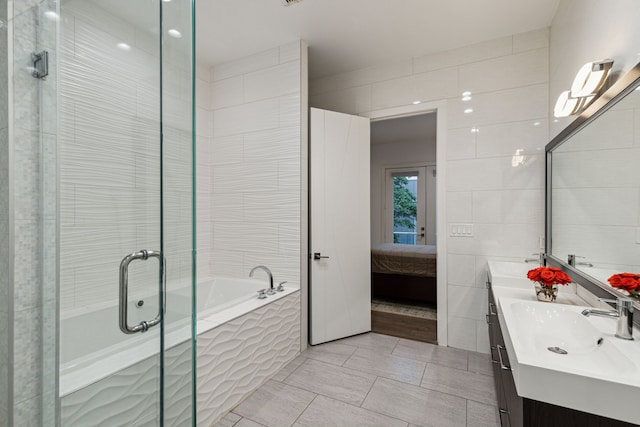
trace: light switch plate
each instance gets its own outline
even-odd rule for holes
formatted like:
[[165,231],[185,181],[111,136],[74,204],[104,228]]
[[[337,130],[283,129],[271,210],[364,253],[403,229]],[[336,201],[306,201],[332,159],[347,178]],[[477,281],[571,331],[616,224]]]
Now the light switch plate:
[[474,228],[473,224],[450,224],[450,237],[474,237]]

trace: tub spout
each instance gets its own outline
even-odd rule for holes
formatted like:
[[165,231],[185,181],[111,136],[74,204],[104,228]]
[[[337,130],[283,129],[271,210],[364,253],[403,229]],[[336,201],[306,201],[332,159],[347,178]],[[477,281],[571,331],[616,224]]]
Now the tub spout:
[[264,270],[267,274],[269,278],[269,288],[267,291],[267,295],[272,295],[276,292],[274,288],[273,281],[273,276],[270,270],[266,266],[262,265],[258,265],[251,270],[249,274],[249,277],[253,277],[254,272],[258,269],[260,269]]

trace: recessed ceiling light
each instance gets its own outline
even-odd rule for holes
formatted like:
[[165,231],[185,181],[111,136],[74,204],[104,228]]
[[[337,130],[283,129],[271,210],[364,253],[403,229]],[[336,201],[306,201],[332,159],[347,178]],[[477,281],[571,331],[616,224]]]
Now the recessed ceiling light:
[[475,127],[474,126],[471,130],[472,133],[477,133],[479,132],[479,128]]
[[118,48],[124,51],[128,51],[131,50],[131,46],[129,44],[122,42],[121,42],[117,44],[117,46]]
[[168,33],[171,37],[177,38],[181,38],[182,36],[181,32],[179,30],[175,29],[170,29],[169,28]]
[[464,97],[471,96],[472,94],[472,92],[470,91],[464,91],[463,93],[462,91],[462,96]]
[[541,123],[537,121],[533,123],[533,126],[540,126],[541,124]]
[[163,2],[170,2],[173,0],[163,0]]
[[554,123],[558,123],[560,121],[558,119],[554,119],[553,121]]
[[463,96],[462,99],[462,101],[469,101],[473,98],[470,96]]
[[413,100],[413,105],[417,105],[422,103],[422,101],[418,100],[414,101]]
[[466,114],[469,114],[473,112],[473,109],[472,108],[468,108],[464,110],[465,115]]

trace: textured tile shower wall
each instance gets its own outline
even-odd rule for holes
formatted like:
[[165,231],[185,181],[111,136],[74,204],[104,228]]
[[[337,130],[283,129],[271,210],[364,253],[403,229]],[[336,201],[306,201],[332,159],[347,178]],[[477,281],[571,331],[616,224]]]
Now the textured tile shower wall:
[[[60,299],[62,312],[104,302],[115,302],[118,298],[118,266],[123,256],[141,249],[160,249],[160,65],[157,39],[145,30],[134,26],[95,5],[82,1],[70,1],[63,5],[61,29],[60,214]],[[190,58],[174,48],[167,40],[165,57],[172,65],[163,69],[164,99],[163,124],[164,236],[169,286],[189,286],[191,276],[191,175]],[[131,296],[144,298],[157,292],[157,262],[135,262],[130,269]],[[129,49],[117,46],[125,42]]]
[[7,0],[0,0],[0,360],[4,361],[0,366],[0,427],[8,427],[9,381],[9,349],[13,347],[9,342],[8,322],[9,318],[9,273],[9,191],[9,151],[8,128],[8,62],[7,17]]
[[[302,188],[301,163],[306,161],[306,154],[301,151],[302,96],[301,67],[302,50],[307,48],[300,42],[295,42],[212,68],[209,80],[211,88],[210,98],[203,101],[202,107],[210,106],[212,123],[208,131],[202,131],[201,140],[210,142],[205,146],[199,143],[199,153],[198,203],[201,208],[198,215],[199,241],[199,271],[202,276],[217,275],[246,278],[252,267],[263,263],[272,270],[276,281],[286,281],[293,286],[301,286],[301,200],[307,189]],[[207,82],[203,78],[200,83],[204,87]]]
[[[6,263],[0,274],[6,310],[0,310],[1,315],[4,319],[0,334],[8,343],[2,347],[8,361],[0,377],[3,387],[1,400],[8,403],[2,420],[17,425],[52,425],[55,421],[56,387],[56,264],[55,241],[56,208],[55,204],[56,86],[57,78],[55,70],[56,42],[56,26],[54,21],[45,19],[44,11],[56,11],[56,2],[52,0],[13,2],[12,16],[5,16],[1,25],[2,42],[7,48],[3,49],[4,65],[0,73],[2,100],[0,127],[1,164],[0,169],[4,179],[0,191],[0,207],[4,212],[0,233],[4,238],[0,258]],[[47,49],[51,55],[50,74],[46,80],[34,79],[31,74],[31,54]],[[7,2],[0,6],[6,14]],[[7,40],[7,34],[14,36]]]

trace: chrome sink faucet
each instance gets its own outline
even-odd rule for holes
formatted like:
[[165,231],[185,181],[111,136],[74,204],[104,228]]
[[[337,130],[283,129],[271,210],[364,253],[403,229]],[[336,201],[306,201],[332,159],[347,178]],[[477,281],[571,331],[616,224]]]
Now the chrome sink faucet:
[[276,293],[276,290],[274,289],[273,278],[272,272],[266,266],[262,265],[258,265],[251,270],[249,274],[249,277],[253,277],[254,272],[258,269],[262,269],[263,270],[268,274],[269,280],[269,287],[266,292],[267,295],[272,295]]
[[586,316],[594,315],[599,316],[617,318],[618,320],[615,336],[622,339],[629,340],[633,340],[633,300],[629,298],[619,298],[617,300],[599,299],[600,301],[616,303],[617,310],[610,310],[586,309],[582,311],[582,314]]

